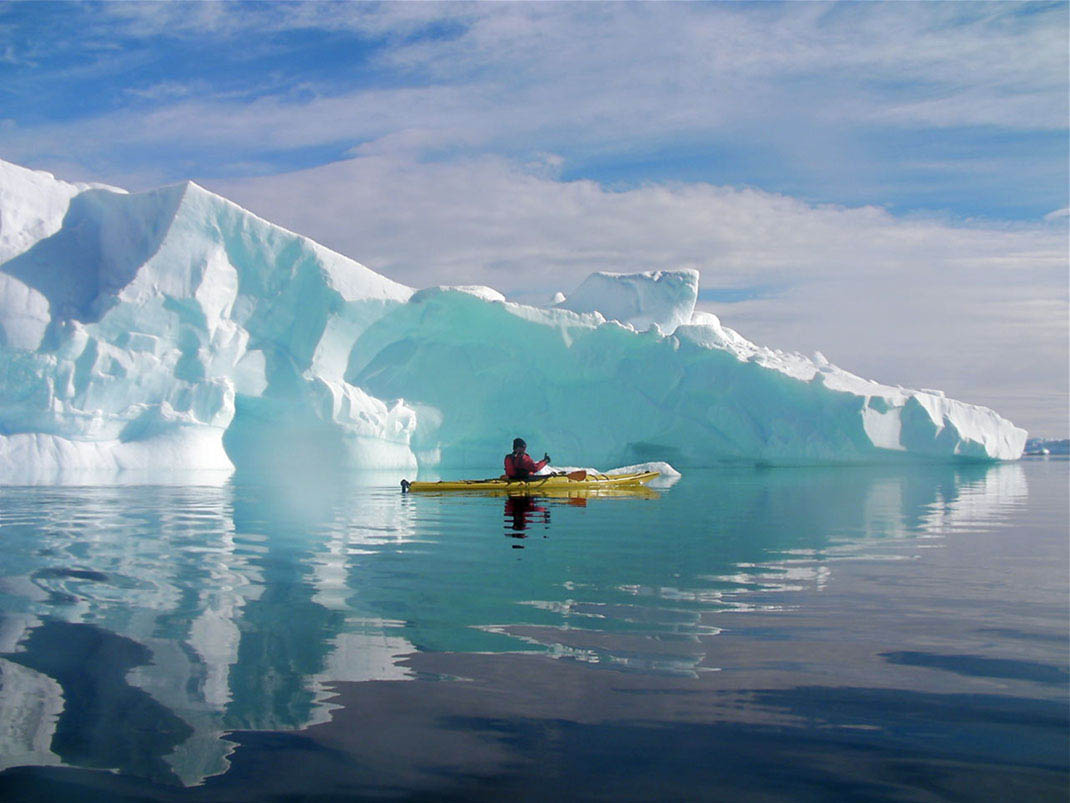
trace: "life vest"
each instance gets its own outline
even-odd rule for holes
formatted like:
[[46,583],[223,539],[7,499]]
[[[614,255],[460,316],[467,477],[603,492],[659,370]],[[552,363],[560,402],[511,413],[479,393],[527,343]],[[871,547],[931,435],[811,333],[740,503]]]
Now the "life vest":
[[515,454],[511,452],[505,456],[504,462],[506,475],[512,479],[528,479],[531,475],[531,470],[519,464]]

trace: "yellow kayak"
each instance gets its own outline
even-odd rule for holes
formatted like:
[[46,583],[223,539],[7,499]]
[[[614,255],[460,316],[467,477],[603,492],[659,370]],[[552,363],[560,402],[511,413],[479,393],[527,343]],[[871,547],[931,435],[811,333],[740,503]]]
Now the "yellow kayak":
[[510,494],[527,495],[575,490],[620,489],[639,488],[659,475],[654,471],[611,475],[582,471],[565,474],[538,476],[523,480],[500,478],[489,479],[429,482],[410,482],[403,480],[401,484],[403,492],[488,491],[505,492]]

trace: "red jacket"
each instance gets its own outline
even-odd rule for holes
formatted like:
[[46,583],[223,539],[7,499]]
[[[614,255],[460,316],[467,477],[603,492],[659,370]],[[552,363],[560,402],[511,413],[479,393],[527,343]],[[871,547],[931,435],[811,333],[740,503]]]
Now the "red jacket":
[[526,453],[521,454],[518,458],[514,453],[508,453],[504,459],[504,468],[506,475],[510,478],[525,478],[537,472],[547,465],[549,461],[545,460],[534,462],[530,456]]

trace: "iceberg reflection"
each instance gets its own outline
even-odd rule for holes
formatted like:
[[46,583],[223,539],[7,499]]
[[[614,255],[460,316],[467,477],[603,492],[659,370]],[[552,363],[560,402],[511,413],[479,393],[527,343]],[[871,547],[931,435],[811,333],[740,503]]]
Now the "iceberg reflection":
[[[417,652],[542,652],[546,655],[629,671],[685,674],[709,671],[702,639],[721,632],[709,617],[722,611],[775,609],[786,591],[823,588],[839,558],[903,556],[897,545],[937,539],[949,529],[997,522],[1028,496],[1025,475],[1018,464],[988,466],[694,471],[669,492],[647,498],[514,501],[488,497],[411,497],[378,478],[343,477],[307,486],[257,483],[233,477],[221,485],[28,486],[0,488],[0,613],[0,722],[0,769],[20,765],[110,766],[159,781],[192,785],[228,769],[228,730],[295,730],[330,718],[332,682],[411,679],[406,657]],[[135,749],[128,740],[144,722],[98,720],[117,736],[98,752],[77,747],[88,699],[73,668],[89,644],[105,644],[115,659],[95,669],[100,686],[170,725]],[[506,533],[545,528],[548,538],[532,540],[521,554],[502,544],[503,514]]]

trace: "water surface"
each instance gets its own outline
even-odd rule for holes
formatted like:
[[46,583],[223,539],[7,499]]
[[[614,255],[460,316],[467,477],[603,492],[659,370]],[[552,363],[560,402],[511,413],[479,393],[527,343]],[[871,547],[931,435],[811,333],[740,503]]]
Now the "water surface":
[[0,798],[256,800],[286,797],[465,799],[736,799],[985,800],[1000,797],[1064,800],[1068,781],[1068,462],[1047,460],[1002,465],[692,470],[668,491],[632,496],[519,500],[492,496],[402,496],[391,477],[349,477],[303,485],[229,478],[210,484],[0,487]]

